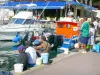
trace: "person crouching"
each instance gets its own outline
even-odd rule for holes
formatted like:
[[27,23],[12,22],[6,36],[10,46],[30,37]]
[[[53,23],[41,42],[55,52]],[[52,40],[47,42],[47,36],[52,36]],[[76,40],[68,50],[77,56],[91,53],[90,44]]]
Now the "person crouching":
[[27,70],[28,62],[28,57],[24,50],[25,50],[25,47],[22,45],[18,47],[18,50],[20,54],[19,53],[18,62],[19,63],[23,64],[23,70]]

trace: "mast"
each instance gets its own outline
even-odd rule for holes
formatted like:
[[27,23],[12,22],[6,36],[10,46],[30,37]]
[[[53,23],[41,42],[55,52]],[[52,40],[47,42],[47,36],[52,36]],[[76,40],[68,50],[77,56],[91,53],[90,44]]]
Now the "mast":
[[91,16],[92,19],[92,0],[90,0],[91,12],[90,10]]
[[[65,18],[66,16],[67,12],[67,8],[68,6],[68,13],[71,11],[70,8],[71,5],[69,4],[73,1],[71,0],[66,0],[66,6],[65,13]],[[67,4],[68,4],[69,5],[67,5]]]

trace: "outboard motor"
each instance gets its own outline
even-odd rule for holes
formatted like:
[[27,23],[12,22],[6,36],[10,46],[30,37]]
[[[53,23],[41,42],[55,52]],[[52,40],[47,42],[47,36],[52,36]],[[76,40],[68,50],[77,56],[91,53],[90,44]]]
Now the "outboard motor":
[[25,32],[25,33],[22,38],[21,43],[21,44],[25,44],[26,45],[25,41],[26,42],[28,42],[32,43],[33,41],[33,39],[32,39],[34,35],[34,33],[32,32]]
[[28,36],[29,32],[25,32],[24,37],[23,35],[22,40],[27,41],[28,40]]
[[28,35],[28,40],[26,41],[31,41],[32,43],[32,37],[34,36],[33,32],[29,32]]

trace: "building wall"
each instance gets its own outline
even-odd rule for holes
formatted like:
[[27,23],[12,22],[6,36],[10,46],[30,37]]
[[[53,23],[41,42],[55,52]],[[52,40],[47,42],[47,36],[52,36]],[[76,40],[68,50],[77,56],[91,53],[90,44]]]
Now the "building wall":
[[93,0],[86,0],[88,1],[82,0],[75,0],[73,1],[78,1],[78,2],[86,4],[91,5],[91,1]]
[[[79,16],[80,17],[84,17],[84,7],[74,6],[74,11],[75,9],[74,14],[77,18]],[[80,16],[77,14],[79,14],[78,10],[80,10]]]

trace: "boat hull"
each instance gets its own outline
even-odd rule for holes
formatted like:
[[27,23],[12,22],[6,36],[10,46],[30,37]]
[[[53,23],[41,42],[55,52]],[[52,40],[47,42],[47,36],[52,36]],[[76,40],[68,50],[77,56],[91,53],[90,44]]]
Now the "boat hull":
[[26,33],[24,32],[33,31],[33,32],[38,31],[38,32],[42,29],[39,27],[35,26],[23,25],[25,26],[21,25],[17,26],[16,25],[10,26],[11,25],[7,26],[4,26],[0,27],[0,40],[12,40],[16,37],[16,33],[19,32],[19,35],[22,36]]

